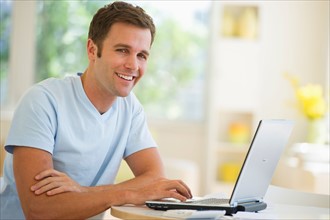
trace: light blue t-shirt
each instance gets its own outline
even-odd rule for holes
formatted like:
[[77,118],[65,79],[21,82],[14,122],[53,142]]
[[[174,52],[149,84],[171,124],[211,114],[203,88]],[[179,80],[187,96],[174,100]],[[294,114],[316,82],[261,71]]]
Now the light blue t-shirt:
[[16,110],[5,146],[6,151],[9,152],[6,157],[4,167],[4,182],[1,194],[1,213],[0,219],[7,219],[11,218],[20,219],[24,218],[17,193],[13,172],[12,155],[14,146],[27,146],[44,150],[52,154],[54,169],[64,172],[81,185],[90,186],[109,151],[110,159],[105,170],[97,181],[96,185],[113,184],[122,159],[140,150],[156,146],[147,126],[143,108],[133,93],[124,98],[118,97],[113,105],[108,111],[101,115],[85,94],[80,75],[66,77],[62,79],[48,79],[32,87],[21,100]]

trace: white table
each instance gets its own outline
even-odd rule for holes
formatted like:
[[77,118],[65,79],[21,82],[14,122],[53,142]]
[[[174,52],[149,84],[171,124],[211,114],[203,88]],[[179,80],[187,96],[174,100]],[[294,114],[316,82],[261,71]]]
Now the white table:
[[[308,220],[323,219],[330,220],[330,206],[329,202],[330,198],[329,195],[308,193],[280,187],[276,186],[270,185],[265,196],[264,200],[267,204],[267,208],[257,213],[251,212],[238,212],[232,216],[232,219],[273,219],[286,219],[284,220],[293,219],[310,219]],[[111,207],[111,215],[118,218],[125,219],[171,219],[164,217],[164,211],[158,211],[147,208],[149,207],[143,206],[126,205],[124,206]]]
[[[257,213],[247,212],[238,212],[233,215],[232,219],[286,219],[284,220],[293,219],[302,219],[325,219],[329,220],[330,218],[329,208],[323,208],[307,206],[299,206],[283,204],[268,204],[268,208]],[[150,209],[145,206],[140,206],[127,205],[123,206],[116,206],[111,208],[111,215],[118,218],[123,219],[131,220],[144,219],[155,219],[153,220],[162,219],[171,219],[163,216],[164,211],[158,211]]]

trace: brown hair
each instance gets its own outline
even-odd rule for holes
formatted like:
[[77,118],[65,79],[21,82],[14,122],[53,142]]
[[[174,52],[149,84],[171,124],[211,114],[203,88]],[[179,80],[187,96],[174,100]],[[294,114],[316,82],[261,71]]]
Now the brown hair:
[[102,46],[103,42],[107,35],[112,25],[117,22],[122,22],[131,24],[142,28],[146,28],[150,30],[151,34],[151,45],[153,42],[156,30],[155,26],[152,19],[142,8],[138,6],[134,6],[125,2],[117,1],[113,3],[106,5],[98,10],[91,21],[89,29],[88,38],[92,39],[99,49],[97,56],[101,57]]

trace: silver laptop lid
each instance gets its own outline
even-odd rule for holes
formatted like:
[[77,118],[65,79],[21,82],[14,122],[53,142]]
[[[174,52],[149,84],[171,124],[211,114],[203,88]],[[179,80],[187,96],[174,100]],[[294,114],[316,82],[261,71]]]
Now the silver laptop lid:
[[262,120],[260,121],[254,136],[237,180],[232,194],[230,200],[230,205],[235,206],[239,203],[242,203],[252,201],[262,201],[265,194],[271,181],[272,177],[281,155],[287,143],[293,127],[293,121],[272,119],[273,120]]

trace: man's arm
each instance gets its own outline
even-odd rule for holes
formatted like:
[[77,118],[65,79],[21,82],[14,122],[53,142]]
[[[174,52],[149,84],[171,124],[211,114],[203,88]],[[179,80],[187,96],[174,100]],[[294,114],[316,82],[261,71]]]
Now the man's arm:
[[[154,199],[160,199],[159,195],[165,194],[161,191],[164,190],[161,186],[168,187],[167,190],[169,191],[165,197],[171,197],[183,201],[188,198],[192,198],[192,194],[189,188],[183,181],[179,180],[169,180],[165,178],[165,174],[163,164],[157,148],[148,148],[137,152],[129,156],[125,159],[130,168],[135,176],[136,177],[113,186],[127,189],[138,189],[140,193],[141,197],[139,198],[135,198],[135,204],[142,204],[146,201],[141,198],[147,197]],[[150,184],[160,185],[158,186],[150,188]],[[175,190],[173,186],[177,186]]]
[[[159,179],[154,181],[148,182],[154,178],[149,176],[155,171],[146,171],[138,165],[133,173],[140,174],[140,180],[135,182],[131,181],[120,185],[111,185],[92,187],[84,187],[84,190],[76,191],[75,182],[67,177],[64,183],[52,177],[57,175],[58,171],[53,170],[52,158],[50,153],[38,149],[23,147],[15,147],[14,152],[14,171],[18,192],[24,213],[27,219],[68,219],[87,218],[98,214],[114,205],[133,204],[141,204],[147,200],[171,197],[183,200],[190,197],[190,193],[189,189],[182,181],[176,180]],[[41,183],[41,189],[46,188],[45,192],[49,192],[48,185],[55,184],[50,188],[56,190],[63,186],[67,186],[68,182],[75,186],[64,190],[65,193],[55,193],[50,196],[45,193],[40,194],[30,188]],[[36,176],[40,175],[40,173],[49,173],[40,180],[36,180]],[[137,158],[134,157],[133,162],[131,166],[135,163]],[[45,179],[47,183],[42,183]],[[141,172],[146,174],[142,176]],[[150,156],[153,154],[146,154]]]
[[[144,188],[145,191],[141,190],[140,192],[146,196],[153,196],[153,199],[157,199],[156,197],[162,193],[160,192],[161,188],[155,187],[147,189],[150,183],[161,184],[165,184],[165,182],[170,180],[165,178],[165,173],[163,163],[157,148],[148,148],[137,152],[129,156],[125,159],[130,168],[135,176],[135,178],[129,180],[119,184],[123,187],[127,187],[132,188],[132,187],[139,188]],[[192,198],[192,194],[189,188],[183,181],[179,180],[171,180],[180,186],[174,190],[170,190],[170,191],[167,197],[170,197],[178,199],[182,201],[188,198]],[[175,183],[171,183],[170,185]]]
[[153,175],[151,176],[165,177],[164,169],[162,161],[157,148],[155,147],[151,147],[153,148],[148,148],[137,152],[125,158],[126,161],[132,170],[135,176],[139,176],[146,173]]
[[72,192],[62,193],[55,196],[48,196],[45,194],[37,195],[29,189],[37,182],[34,177],[43,170],[52,169],[53,167],[52,158],[51,154],[45,151],[33,148],[25,147],[15,147],[13,155],[14,161],[14,172],[18,194],[19,195],[23,211],[27,219],[59,219],[63,218],[68,219],[87,218],[95,215],[107,209],[112,205],[118,203],[124,203],[124,196],[122,191],[113,191],[112,193],[96,192],[82,192],[84,193]]
[[108,189],[117,190],[138,191],[139,198],[134,197],[134,193],[129,194],[127,202],[133,204],[143,204],[146,199],[157,199],[165,197],[172,197],[182,201],[192,197],[189,187],[181,180],[171,180],[164,178],[163,164],[159,155],[157,148],[151,148],[142,150],[135,153],[126,158],[126,160],[136,177],[121,183],[114,185],[103,185],[92,187],[82,187],[71,179],[64,173],[62,173],[53,169],[44,170],[35,177],[39,181],[30,188],[38,195],[45,193],[48,195],[54,195],[66,192],[81,192],[90,191],[88,192],[107,191]]
[[[150,184],[156,184],[168,185],[169,189],[171,185],[173,186],[177,185],[177,189],[170,192],[166,197],[172,197],[180,200],[184,200],[187,198],[193,197],[189,188],[183,181],[179,180],[169,180],[165,178],[165,174],[163,164],[157,148],[152,147],[134,153],[126,158],[125,159],[127,163],[132,171],[135,177],[129,180],[117,184],[112,186],[118,189],[138,189],[140,193],[146,196],[160,198],[159,196],[164,193],[160,191],[165,189],[161,187],[152,187],[150,192],[147,186],[150,186]],[[104,190],[109,186],[98,186],[93,188],[93,190]],[[145,203],[141,199],[137,199],[141,202],[133,201],[132,203],[136,204]],[[172,182],[171,184],[168,182]]]
[[124,159],[132,171],[135,177],[135,178],[126,181],[118,184],[119,185],[127,187],[132,186],[136,187],[140,187],[149,182],[154,181],[161,178],[165,178],[164,167],[157,148],[149,148],[136,152]]

